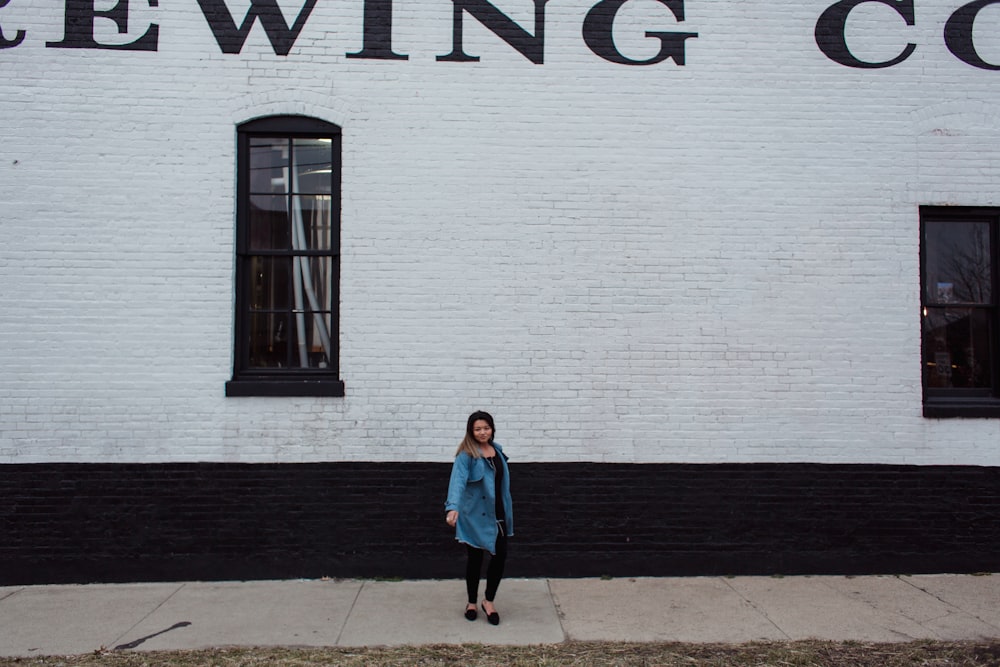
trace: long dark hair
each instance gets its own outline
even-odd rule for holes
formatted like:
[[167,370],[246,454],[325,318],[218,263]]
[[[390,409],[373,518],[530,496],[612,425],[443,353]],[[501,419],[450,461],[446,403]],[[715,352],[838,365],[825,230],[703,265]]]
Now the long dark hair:
[[[466,433],[456,452],[456,456],[463,451],[475,458],[479,458],[481,454],[478,442],[474,437],[473,428],[476,421],[483,420],[487,422],[493,432],[495,438],[496,430],[493,417],[489,413],[480,410],[472,413],[467,420],[467,424]],[[492,444],[493,438],[490,441]]]

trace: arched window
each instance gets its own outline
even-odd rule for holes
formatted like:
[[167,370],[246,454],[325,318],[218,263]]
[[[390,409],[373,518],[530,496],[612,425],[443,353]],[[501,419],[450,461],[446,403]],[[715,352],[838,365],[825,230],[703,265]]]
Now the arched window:
[[339,375],[339,324],[340,188],[341,128],[317,119],[298,116],[276,116],[254,120],[238,126],[235,316],[234,364],[232,380],[226,384],[227,396],[264,395],[302,396],[307,395],[342,396],[345,390]]

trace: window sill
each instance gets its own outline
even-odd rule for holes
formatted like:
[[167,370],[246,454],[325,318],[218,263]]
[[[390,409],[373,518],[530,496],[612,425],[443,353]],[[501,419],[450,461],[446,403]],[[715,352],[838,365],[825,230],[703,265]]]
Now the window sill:
[[939,419],[948,418],[1000,418],[1000,400],[982,400],[978,401],[962,400],[941,400],[925,401],[923,407],[923,417]]
[[329,397],[342,397],[346,394],[344,384],[342,380],[288,379],[252,379],[241,379],[228,381],[225,386],[225,393],[226,397],[261,396],[300,397],[308,396]]

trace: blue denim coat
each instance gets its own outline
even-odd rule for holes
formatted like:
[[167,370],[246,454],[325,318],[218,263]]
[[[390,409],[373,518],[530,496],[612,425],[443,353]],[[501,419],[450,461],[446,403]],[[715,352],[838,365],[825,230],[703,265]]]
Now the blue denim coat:
[[[496,495],[494,472],[485,458],[474,458],[462,451],[457,455],[453,464],[445,507],[446,511],[456,510],[459,514],[456,526],[456,537],[458,541],[494,554],[498,532],[495,501]],[[492,443],[499,454],[496,458],[503,467],[501,494],[505,515],[506,535],[514,535],[509,469],[500,445]]]

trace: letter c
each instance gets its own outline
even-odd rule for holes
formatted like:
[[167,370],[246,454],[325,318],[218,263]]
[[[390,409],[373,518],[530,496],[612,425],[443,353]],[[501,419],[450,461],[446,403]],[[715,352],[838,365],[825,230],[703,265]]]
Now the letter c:
[[[2,30],[0,27],[0,49],[12,48],[17,46],[22,43],[26,35],[25,30],[17,30],[13,39],[8,39],[4,37]],[[0,0],[0,8],[2,8],[9,4],[9,0]]]
[[973,40],[973,25],[979,12],[988,5],[1000,3],[1000,0],[976,0],[957,9],[951,16],[947,22],[944,31],[944,40],[949,51],[959,59],[968,64],[981,69],[992,70],[1000,70],[1000,65],[989,64],[981,58],[975,48]]
[[845,30],[846,22],[851,11],[858,6],[867,2],[876,2],[889,6],[902,16],[909,26],[915,25],[915,17],[914,0],[840,0],[826,9],[818,19],[815,29],[815,40],[821,51],[829,58],[838,63],[849,67],[870,69],[891,67],[904,61],[914,52],[916,45],[909,42],[901,54],[892,60],[873,63],[858,59],[851,53],[846,43]]

